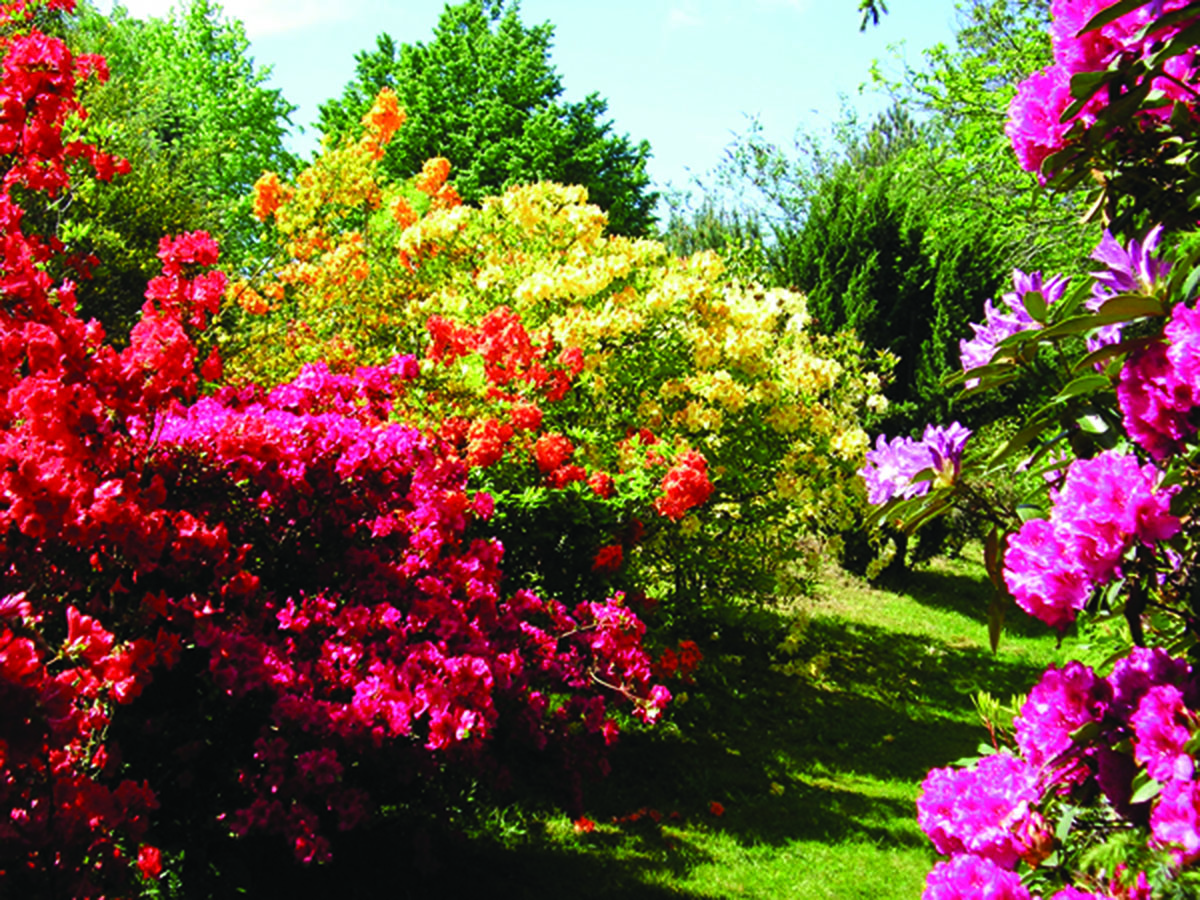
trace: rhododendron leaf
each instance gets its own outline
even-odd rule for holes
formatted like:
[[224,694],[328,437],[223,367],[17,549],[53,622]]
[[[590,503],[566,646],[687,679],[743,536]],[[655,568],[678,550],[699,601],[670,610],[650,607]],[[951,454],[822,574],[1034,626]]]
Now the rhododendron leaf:
[[1077,396],[1111,388],[1113,382],[1104,375],[1095,374],[1080,376],[1069,383],[1055,396],[1055,401],[1059,402]]
[[1146,5],[1147,0],[1120,0],[1120,1],[1102,10],[1093,16],[1079,31],[1075,37],[1079,37],[1091,31],[1097,30],[1123,16],[1127,13],[1140,8]]
[[1083,744],[1091,741],[1101,734],[1101,727],[1099,722],[1093,721],[1089,721],[1081,727],[1070,733],[1071,741],[1076,744]]
[[990,462],[995,463],[1005,460],[1028,445],[1031,441],[1043,432],[1052,422],[1048,419],[1036,419],[1015,435],[992,455]]
[[1027,291],[1023,298],[1023,304],[1025,309],[1034,320],[1039,323],[1044,323],[1046,320],[1047,309],[1048,309],[1046,300],[1041,291]]
[[1121,356],[1147,344],[1147,340],[1143,338],[1124,341],[1104,346],[1083,357],[1072,366],[1073,371],[1080,371],[1086,369],[1094,369],[1097,364],[1116,357]]
[[1105,71],[1079,73],[1071,76],[1071,95],[1077,99],[1067,107],[1060,118],[1061,122],[1066,123],[1075,118],[1092,97],[1108,83],[1119,77],[1119,72]]
[[1131,320],[1147,316],[1158,317],[1166,315],[1166,310],[1162,301],[1156,298],[1140,294],[1119,294],[1104,302],[1098,310],[1099,316],[1103,318],[1114,317],[1122,317],[1111,321]]
[[985,539],[984,554],[985,568],[997,592],[1003,589],[1001,547],[1001,534],[998,526],[992,528]]
[[1103,434],[1111,430],[1109,423],[1104,420],[1101,416],[1094,414],[1090,414],[1082,417],[1078,420],[1079,427],[1084,431],[1094,434]]
[[1162,784],[1151,778],[1143,769],[1134,778],[1132,784],[1133,791],[1129,803],[1134,805],[1150,801],[1159,795],[1162,789]]
[[[1200,42],[1200,21],[1197,21],[1172,37],[1160,50],[1148,58],[1155,69],[1168,59],[1185,53]],[[1193,8],[1188,11],[1192,16],[1196,15],[1196,10]],[[1184,9],[1177,12],[1184,12]]]
[[1060,842],[1065,841],[1078,814],[1080,808],[1066,804],[1063,809],[1063,813],[1056,826],[1055,831],[1055,837]]
[[1005,614],[1003,602],[999,596],[994,596],[988,606],[988,631],[990,648],[993,654],[998,652]]

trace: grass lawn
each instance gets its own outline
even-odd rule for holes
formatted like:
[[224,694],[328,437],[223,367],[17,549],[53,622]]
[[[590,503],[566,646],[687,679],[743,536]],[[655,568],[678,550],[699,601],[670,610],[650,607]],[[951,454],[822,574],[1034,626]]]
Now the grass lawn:
[[880,590],[837,572],[830,573],[815,594],[778,609],[739,613],[710,633],[693,635],[707,656],[687,697],[678,697],[669,722],[656,729],[624,735],[613,757],[614,775],[586,789],[586,814],[597,825],[583,834],[562,814],[547,819],[519,806],[508,807],[450,837],[398,836],[390,850],[397,869],[393,880],[379,882],[379,852],[389,841],[385,829],[338,847],[336,865],[300,873],[289,891],[310,896],[468,896],[478,891],[489,897],[774,898],[917,898],[936,855],[915,824],[915,799],[926,770],[972,754],[987,735],[973,710],[972,697],[981,689],[1000,699],[1028,691],[1046,665],[1067,658],[1048,630],[1014,610],[997,656],[988,647],[985,611],[991,594],[980,565],[944,559],[909,577],[901,590]]

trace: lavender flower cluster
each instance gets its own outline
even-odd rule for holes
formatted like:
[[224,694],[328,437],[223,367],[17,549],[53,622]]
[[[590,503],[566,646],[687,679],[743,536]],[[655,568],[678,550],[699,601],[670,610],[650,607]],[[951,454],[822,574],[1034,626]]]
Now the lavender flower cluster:
[[857,472],[866,482],[869,503],[880,506],[895,497],[907,499],[928,493],[932,480],[915,480],[922,472],[931,471],[935,480],[942,484],[952,484],[960,474],[963,452],[971,431],[957,422],[947,427],[928,425],[920,441],[900,436],[889,441],[883,434],[878,436],[875,449],[866,453],[867,465]]

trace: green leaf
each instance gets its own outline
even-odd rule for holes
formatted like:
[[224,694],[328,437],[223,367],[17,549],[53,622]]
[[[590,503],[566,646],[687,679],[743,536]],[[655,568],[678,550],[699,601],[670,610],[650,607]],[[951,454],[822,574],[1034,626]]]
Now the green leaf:
[[1121,0],[1093,16],[1081,29],[1075,37],[1081,36],[1087,32],[1096,30],[1112,22],[1130,12],[1146,5],[1147,0]]
[[993,654],[997,653],[999,647],[1004,619],[1004,606],[999,596],[995,596],[989,604],[988,611],[988,631],[990,647]]
[[1083,431],[1094,434],[1104,434],[1110,430],[1110,425],[1099,416],[1094,414],[1080,417],[1078,421],[1079,426]]
[[1109,317],[1121,317],[1113,321],[1123,321],[1148,316],[1162,316],[1166,314],[1163,302],[1157,298],[1139,294],[1120,294],[1104,302],[1097,311],[1100,316]]
[[1046,320],[1047,308],[1047,304],[1044,295],[1039,291],[1029,291],[1024,295],[1023,304],[1027,312],[1034,320],[1040,324],[1044,324]]
[[1135,805],[1149,801],[1158,796],[1162,789],[1162,785],[1153,779],[1144,771],[1140,771],[1134,778],[1132,784],[1133,792],[1129,802]]
[[1059,402],[1077,396],[1111,388],[1112,384],[1111,380],[1104,375],[1096,374],[1090,374],[1077,377],[1062,389],[1054,400]]
[[993,455],[989,461],[993,463],[999,462],[1010,457],[1014,453],[1022,449],[1052,424],[1052,420],[1045,419],[1033,421],[1015,435],[998,450]]

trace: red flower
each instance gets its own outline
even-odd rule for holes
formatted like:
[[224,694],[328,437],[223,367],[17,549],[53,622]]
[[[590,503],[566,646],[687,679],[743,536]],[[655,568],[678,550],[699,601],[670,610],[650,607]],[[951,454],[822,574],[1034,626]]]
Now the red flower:
[[712,801],[709,806],[709,809],[712,815],[719,817],[724,815],[725,809],[723,805],[718,801]]
[[143,845],[139,851],[137,859],[137,866],[143,878],[153,880],[158,879],[162,872],[162,866],[161,851],[156,847],[149,845]]
[[619,569],[623,561],[623,551],[621,545],[613,544],[602,547],[597,553],[592,564],[592,570],[598,572],[614,572]]
[[674,521],[680,521],[688,510],[704,503],[711,494],[713,487],[707,476],[707,464],[705,458],[697,451],[686,451],[677,458],[676,462],[663,478],[660,487],[664,494],[654,501],[654,507],[660,514]]
[[596,822],[585,816],[581,816],[573,822],[574,829],[577,834],[592,833],[596,826]]
[[592,491],[598,496],[603,499],[609,499],[615,494],[615,487],[614,482],[611,476],[604,472],[595,472],[588,479],[588,484]]
[[559,433],[547,433],[539,437],[534,448],[534,455],[540,470],[544,473],[549,473],[566,463],[573,453],[574,448],[569,439]]

